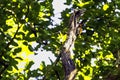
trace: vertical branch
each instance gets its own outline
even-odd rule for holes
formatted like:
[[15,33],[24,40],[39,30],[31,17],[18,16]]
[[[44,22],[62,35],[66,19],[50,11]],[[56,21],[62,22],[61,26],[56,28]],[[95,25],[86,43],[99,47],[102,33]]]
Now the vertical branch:
[[[81,23],[77,22],[79,21],[79,16],[80,18],[81,14],[83,14],[84,11],[82,10],[77,10],[79,11],[74,11],[74,12],[71,16],[69,22],[69,28],[68,35],[67,39],[63,45],[62,49],[61,49],[60,53],[54,63],[53,66],[57,66],[56,65],[60,59],[61,58],[62,63],[65,73],[65,78],[63,79],[68,80],[74,80],[77,73],[77,68],[76,70],[75,63],[72,61],[71,56],[71,52],[70,52],[73,46],[76,39],[77,35],[81,33],[82,25],[85,21],[86,23],[86,19],[84,22],[84,19]],[[47,75],[46,73],[42,80],[45,80],[46,79],[46,75]],[[49,68],[48,72],[50,70]]]
[[71,16],[69,25],[69,29],[70,28],[68,33],[68,37],[65,43],[64,44],[62,49],[60,53],[61,55],[62,64],[65,72],[65,80],[74,80],[75,77],[77,73],[77,70],[74,63],[71,58],[71,52],[70,52],[72,48],[72,46],[73,46],[76,39],[77,31],[77,30],[79,26],[79,22],[78,22],[80,15],[81,17],[82,11],[80,10],[76,11],[74,11],[74,12]]

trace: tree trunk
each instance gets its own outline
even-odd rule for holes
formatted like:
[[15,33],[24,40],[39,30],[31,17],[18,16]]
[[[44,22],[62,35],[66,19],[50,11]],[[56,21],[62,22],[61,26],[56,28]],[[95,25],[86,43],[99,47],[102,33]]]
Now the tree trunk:
[[75,64],[71,58],[71,52],[70,52],[73,46],[77,36],[75,36],[79,33],[77,31],[80,26],[81,29],[81,27],[80,23],[78,23],[80,15],[84,12],[80,10],[76,11],[74,11],[74,12],[71,16],[69,24],[69,29],[70,27],[68,34],[67,40],[66,40],[60,53],[61,55],[62,64],[65,72],[65,80],[74,80],[75,77],[77,73],[77,68],[76,70]]

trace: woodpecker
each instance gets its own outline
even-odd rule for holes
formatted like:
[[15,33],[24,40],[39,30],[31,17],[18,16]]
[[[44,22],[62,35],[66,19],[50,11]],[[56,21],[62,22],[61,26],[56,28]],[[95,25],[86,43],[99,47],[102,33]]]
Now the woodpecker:
[[78,10],[74,10],[74,13],[72,13],[69,21],[69,25],[71,28],[72,24],[74,24],[74,27],[77,27],[78,19],[79,21],[80,16],[82,16],[86,10],[84,9],[80,9]]
[[76,34],[77,36],[81,34],[82,32],[82,24],[80,22],[76,30]]

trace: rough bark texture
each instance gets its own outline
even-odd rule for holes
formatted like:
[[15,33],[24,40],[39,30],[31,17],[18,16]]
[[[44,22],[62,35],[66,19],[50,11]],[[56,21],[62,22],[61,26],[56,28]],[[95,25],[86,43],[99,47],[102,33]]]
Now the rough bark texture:
[[72,61],[71,56],[71,52],[70,52],[73,46],[76,39],[76,35],[78,34],[77,29],[78,31],[78,27],[81,27],[79,21],[79,19],[80,15],[84,12],[80,10],[77,11],[74,11],[74,12],[71,16],[69,24],[69,28],[70,28],[68,33],[68,37],[65,43],[64,44],[62,49],[60,53],[61,55],[62,64],[65,72],[65,80],[74,80],[75,76],[76,76],[77,70],[75,66],[75,63]]

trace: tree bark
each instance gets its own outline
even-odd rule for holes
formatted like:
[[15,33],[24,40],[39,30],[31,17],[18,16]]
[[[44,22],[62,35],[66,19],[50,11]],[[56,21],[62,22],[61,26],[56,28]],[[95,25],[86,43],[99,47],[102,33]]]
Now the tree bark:
[[69,30],[67,39],[64,44],[60,53],[61,55],[62,64],[65,72],[65,80],[74,80],[77,73],[77,68],[76,70],[75,64],[71,58],[71,49],[73,48],[74,44],[75,41],[77,36],[75,36],[79,33],[77,31],[79,26],[80,27],[81,27],[79,21],[78,23],[79,19],[79,18],[83,12],[82,10],[77,10],[79,11],[74,11],[74,12],[71,16],[69,24],[69,28],[71,28]]

